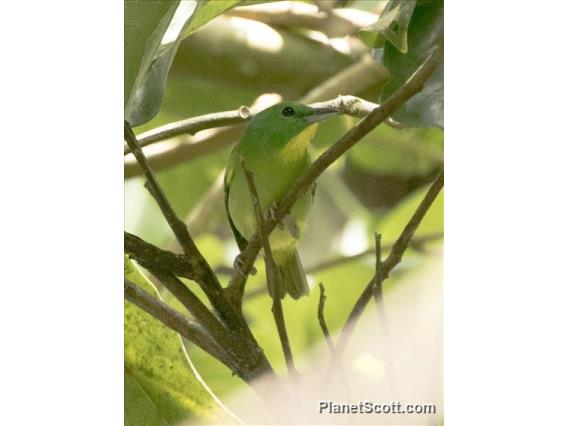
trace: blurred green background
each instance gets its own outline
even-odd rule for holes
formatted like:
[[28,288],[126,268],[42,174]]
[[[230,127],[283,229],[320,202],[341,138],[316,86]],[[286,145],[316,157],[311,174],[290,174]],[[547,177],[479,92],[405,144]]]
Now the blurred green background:
[[[373,49],[360,41],[355,33],[334,37],[315,29],[294,25],[268,24],[260,20],[247,19],[229,13],[215,18],[181,42],[168,77],[163,102],[157,116],[134,130],[138,134],[170,122],[207,113],[235,109],[242,105],[250,105],[262,94],[275,93],[285,99],[298,99],[371,54]],[[439,128],[396,129],[382,124],[326,171],[318,181],[316,196],[307,231],[299,250],[304,267],[308,270],[327,260],[356,254],[373,248],[375,232],[382,233],[385,248],[396,239],[435,176],[443,168],[443,130]],[[229,279],[228,270],[237,251],[223,207],[223,201],[218,179],[222,175],[233,140],[214,152],[159,169],[157,176],[177,213],[189,220],[189,228],[199,248],[226,283]],[[332,332],[341,328],[356,299],[374,272],[374,257],[370,255],[352,261],[314,271],[308,275],[313,289],[309,297],[297,301],[285,300],[284,307],[291,343],[301,371],[303,353],[321,342],[323,337],[316,316],[319,293],[316,283],[323,282],[327,293],[326,318]],[[162,248],[176,249],[171,232],[157,206],[144,187],[144,180],[136,175],[125,179],[125,229]],[[249,279],[246,291],[244,310],[254,333],[275,368],[284,372],[284,361],[270,308],[272,302],[263,290],[265,283],[262,261],[257,261],[258,275]],[[245,385],[220,363],[193,345],[187,344],[189,356],[199,373],[217,396],[223,398]],[[321,124],[312,147],[314,157],[322,152],[354,125],[359,119],[343,116]],[[410,250],[385,285],[387,293],[404,274],[426,262],[431,245],[440,244],[442,239],[434,237],[432,242]],[[357,92],[347,92],[344,87],[328,93],[327,100],[342,94],[356,95],[377,103],[386,74],[376,71]],[[417,236],[439,236],[443,231],[443,197],[439,196],[418,231]],[[386,1],[335,1],[334,7],[380,16]],[[158,286],[162,298],[183,311],[166,291]],[[191,144],[191,136],[182,136],[167,144]],[[161,142],[147,151],[166,149]],[[189,282],[190,287],[202,296],[196,284]],[[197,212],[205,205],[206,213]]]

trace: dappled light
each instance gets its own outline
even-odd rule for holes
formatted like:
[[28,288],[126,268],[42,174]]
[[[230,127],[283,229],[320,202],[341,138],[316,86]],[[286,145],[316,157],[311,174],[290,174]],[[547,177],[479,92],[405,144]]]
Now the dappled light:
[[342,1],[220,2],[183,1],[174,8],[158,2],[134,3],[127,0],[125,19],[137,22],[137,33],[125,32],[125,48],[130,58],[125,71],[125,326],[125,418],[132,425],[163,421],[167,424],[442,424],[445,416],[442,394],[442,293],[444,152],[443,107],[443,3],[438,0],[399,7],[400,1]]

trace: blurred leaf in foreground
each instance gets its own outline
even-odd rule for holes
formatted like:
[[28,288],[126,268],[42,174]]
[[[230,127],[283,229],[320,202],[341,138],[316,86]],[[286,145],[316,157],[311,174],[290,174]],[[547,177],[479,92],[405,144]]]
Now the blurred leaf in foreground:
[[[203,422],[220,422],[224,424],[235,424],[235,421],[205,385],[195,370],[184,349],[181,337],[148,314],[129,302],[125,300],[125,315],[124,332],[125,348],[124,352],[125,364],[125,423],[138,426],[174,425],[189,419],[198,419]],[[157,296],[157,291],[131,260],[125,257],[125,277],[145,290]]]

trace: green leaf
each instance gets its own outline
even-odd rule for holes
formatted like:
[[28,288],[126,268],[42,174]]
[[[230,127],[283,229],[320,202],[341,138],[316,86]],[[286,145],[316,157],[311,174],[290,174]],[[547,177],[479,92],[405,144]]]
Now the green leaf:
[[185,29],[183,34],[183,38],[189,35],[212,19],[220,15],[226,11],[245,2],[244,0],[227,0],[205,1],[201,0],[197,6],[191,20]]
[[[383,50],[374,50],[375,59],[381,62],[389,69],[391,77],[383,89],[379,101],[382,102],[398,89],[412,75],[428,56],[437,42],[437,35],[443,23],[443,0],[425,0],[417,2],[408,30],[408,53],[403,53],[391,43],[386,43]],[[408,126],[415,127],[436,127],[443,128],[443,64],[441,64],[431,77],[427,80],[421,92],[411,98],[398,110],[393,114],[392,118]]]
[[[137,69],[137,76],[134,84],[125,81],[126,116],[132,126],[138,126],[151,120],[159,111],[164,95],[166,79],[179,45],[183,39],[214,18],[226,11],[238,5],[243,4],[245,0],[218,0],[214,1],[200,0],[186,0],[182,2],[176,2],[164,1],[160,2],[127,0],[125,17],[126,21],[125,52],[129,51],[133,47],[140,51],[139,45],[144,39],[146,48],[143,52],[143,59],[137,68],[132,60],[128,62],[129,56],[125,56],[125,69],[129,70],[129,76],[133,69]],[[155,17],[163,12],[164,4],[170,6],[153,32],[145,38],[149,31],[138,31],[137,21],[138,15],[145,16],[149,15]],[[149,23],[143,28],[149,27],[157,19],[148,19],[144,24]],[[126,91],[127,86],[131,89]],[[135,9],[139,14],[134,13]]]
[[135,81],[139,82],[152,61],[180,1],[157,1],[125,0],[124,7],[125,30],[124,37],[124,103],[126,108],[130,98],[135,88]]
[[[235,424],[235,421],[202,381],[187,355],[180,336],[145,312],[129,302],[125,301],[125,313],[124,334],[125,348],[124,352],[125,364],[125,424],[140,426],[174,425],[190,418],[205,422],[217,421],[226,424]],[[125,277],[140,287],[158,297],[158,293],[153,285],[129,259],[125,256]]]
[[358,33],[359,38],[370,47],[377,48],[382,48],[387,40],[393,44],[400,52],[406,53],[408,49],[407,36],[407,30],[416,4],[416,0],[391,0],[385,8],[378,21],[373,24],[361,29]]

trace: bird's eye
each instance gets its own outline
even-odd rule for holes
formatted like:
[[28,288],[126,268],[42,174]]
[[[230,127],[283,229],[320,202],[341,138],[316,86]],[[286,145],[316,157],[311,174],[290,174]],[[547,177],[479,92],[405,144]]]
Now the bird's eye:
[[283,107],[282,114],[285,117],[289,117],[293,115],[294,115],[295,110],[291,107],[288,106],[284,108]]

